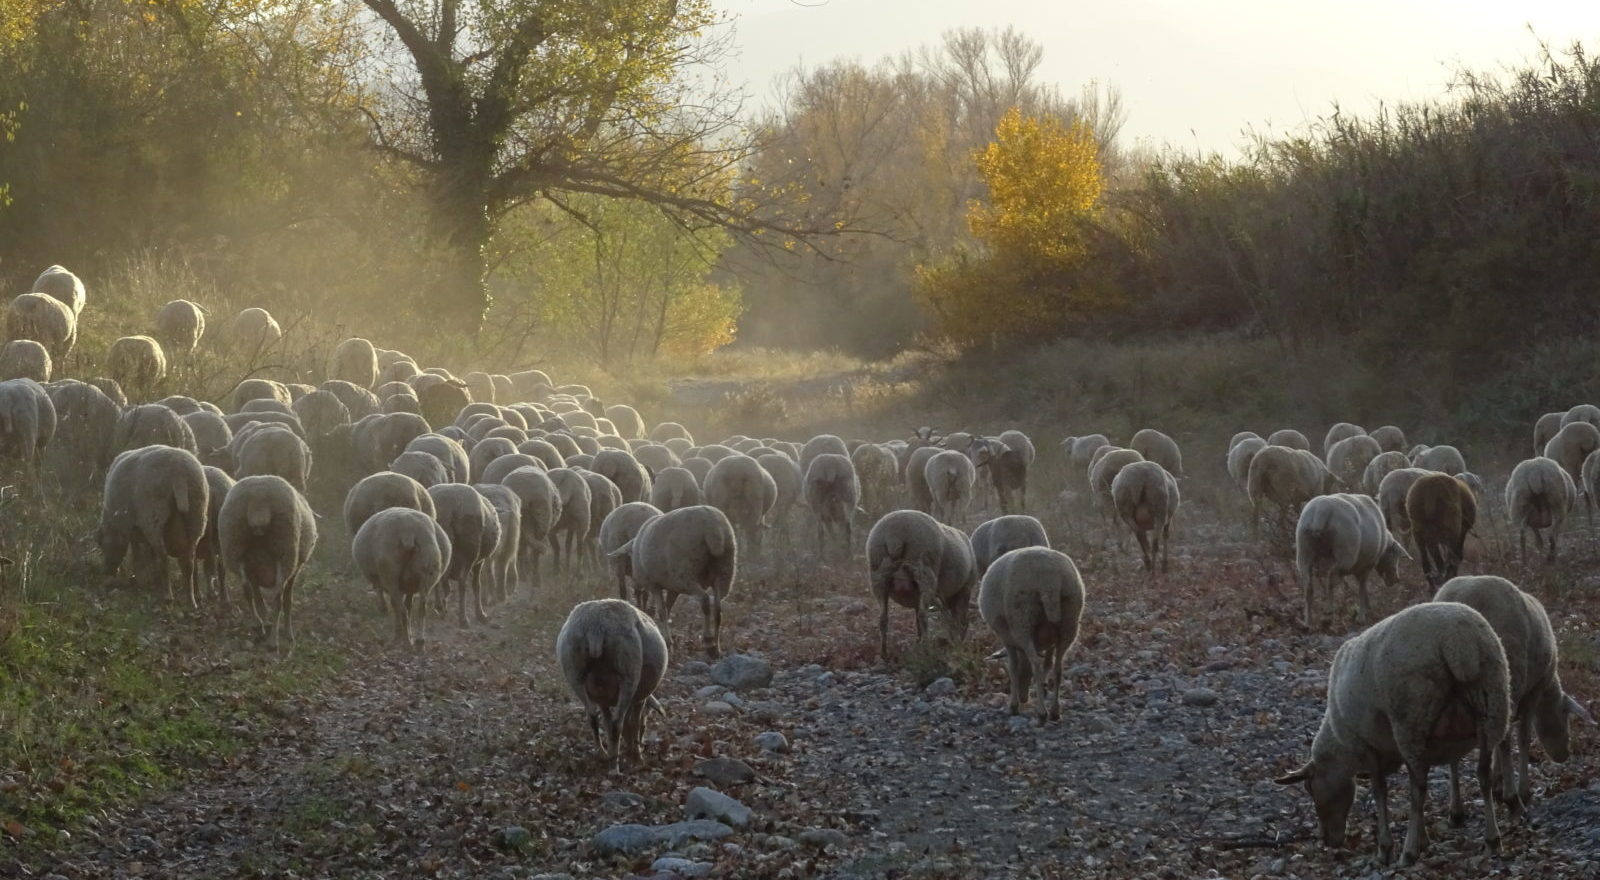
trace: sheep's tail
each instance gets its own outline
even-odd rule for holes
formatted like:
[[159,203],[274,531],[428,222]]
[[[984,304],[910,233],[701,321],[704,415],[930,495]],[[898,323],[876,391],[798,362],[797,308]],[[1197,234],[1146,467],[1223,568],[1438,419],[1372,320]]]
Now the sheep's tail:
[[1446,638],[1441,640],[1439,650],[1441,659],[1447,668],[1455,685],[1455,690],[1468,705],[1474,714],[1496,732],[1496,743],[1502,738],[1509,722],[1509,685],[1507,667],[1504,660],[1497,665],[1490,661],[1490,652],[1502,651],[1498,639],[1490,633],[1488,638]]
[[[1296,564],[1297,575],[1302,584],[1309,584],[1311,580],[1313,563],[1319,552],[1329,549],[1329,534],[1328,527],[1332,512],[1319,504],[1302,513],[1302,525],[1297,529]],[[1298,536],[1302,534],[1305,538],[1303,545]]]
[[727,536],[719,528],[707,531],[705,538],[705,544],[708,551],[715,557],[722,557],[727,553],[728,547]]
[[586,653],[590,659],[598,659],[603,655],[606,641],[606,634],[602,627],[591,626],[584,631],[583,636]]
[[181,514],[188,514],[190,511],[188,486],[180,482],[174,482],[171,488],[172,496],[175,510]]

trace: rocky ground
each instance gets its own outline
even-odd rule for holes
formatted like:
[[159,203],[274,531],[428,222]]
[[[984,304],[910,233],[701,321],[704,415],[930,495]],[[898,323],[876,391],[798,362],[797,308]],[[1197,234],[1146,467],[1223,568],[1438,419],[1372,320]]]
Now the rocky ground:
[[[1300,631],[1297,599],[1285,564],[1218,524],[1185,532],[1170,574],[1148,579],[1128,554],[1102,543],[1089,519],[1053,512],[1049,524],[1083,568],[1090,596],[1080,643],[1069,658],[1063,720],[1044,726],[1005,713],[1004,672],[986,657],[994,641],[976,619],[970,646],[945,653],[914,649],[910,614],[892,611],[894,659],[884,665],[877,656],[876,615],[857,561],[825,561],[780,543],[745,570],[724,625],[737,656],[712,665],[697,657],[698,616],[680,609],[674,665],[663,694],[668,717],[651,728],[645,768],[616,773],[598,756],[579,711],[553,668],[553,635],[572,602],[609,590],[593,575],[515,601],[486,626],[463,632],[434,620],[433,641],[419,657],[394,653],[377,643],[381,620],[352,642],[350,662],[332,687],[279,704],[280,725],[237,759],[196,770],[183,785],[98,819],[46,854],[0,863],[0,874],[36,877],[630,877],[846,878],[1091,877],[1600,877],[1600,798],[1592,733],[1584,732],[1569,764],[1535,763],[1537,802],[1528,822],[1510,827],[1500,858],[1481,854],[1481,808],[1472,784],[1467,827],[1447,826],[1443,772],[1436,770],[1429,813],[1434,845],[1422,867],[1392,873],[1374,860],[1371,800],[1364,786],[1351,817],[1352,847],[1335,853],[1316,840],[1308,795],[1270,782],[1302,758],[1320,716],[1327,663],[1343,637]],[[1549,601],[1569,655],[1568,688],[1593,698],[1592,584]],[[1422,594],[1411,584],[1378,594],[1388,611]],[[1393,795],[1397,833],[1404,820],[1404,785]]]

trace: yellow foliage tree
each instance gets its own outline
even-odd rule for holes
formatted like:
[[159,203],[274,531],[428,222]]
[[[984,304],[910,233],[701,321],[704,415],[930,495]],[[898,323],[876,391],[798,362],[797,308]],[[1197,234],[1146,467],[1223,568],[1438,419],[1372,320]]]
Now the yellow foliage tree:
[[954,339],[970,342],[1056,333],[1071,320],[1115,307],[1120,298],[1082,274],[1090,248],[1089,231],[1098,211],[1103,188],[1097,145],[1091,129],[1082,122],[1024,115],[1014,107],[997,124],[995,140],[972,157],[989,192],[988,202],[973,201],[968,207],[968,228],[981,247],[976,253],[960,249],[918,269],[918,294],[934,314],[941,332]]

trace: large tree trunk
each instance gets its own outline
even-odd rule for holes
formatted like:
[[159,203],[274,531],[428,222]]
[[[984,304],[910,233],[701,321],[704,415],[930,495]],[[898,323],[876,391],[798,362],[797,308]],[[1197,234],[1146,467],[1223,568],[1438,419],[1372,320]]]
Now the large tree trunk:
[[471,175],[453,175],[437,184],[431,208],[430,229],[437,267],[425,306],[443,327],[476,337],[491,303],[487,285],[487,249],[495,227],[489,216],[487,188]]

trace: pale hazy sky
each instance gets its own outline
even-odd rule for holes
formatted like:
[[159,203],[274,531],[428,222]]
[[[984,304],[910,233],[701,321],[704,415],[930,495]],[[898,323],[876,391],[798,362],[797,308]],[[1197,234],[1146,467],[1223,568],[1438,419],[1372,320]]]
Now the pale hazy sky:
[[1069,94],[1094,79],[1120,88],[1129,111],[1124,140],[1236,154],[1243,129],[1293,131],[1338,103],[1348,111],[1367,112],[1381,102],[1442,95],[1456,67],[1491,71],[1535,56],[1540,39],[1559,49],[1581,39],[1590,50],[1600,49],[1600,2],[1559,2],[1555,0],[1356,0],[1310,3],[1293,0],[1071,0],[713,0],[717,6],[736,16],[737,54],[728,72],[758,102],[770,102],[773,77],[799,63],[811,65],[842,57],[868,62],[937,40],[944,30],[961,26],[1016,27],[1044,46],[1042,76]]

